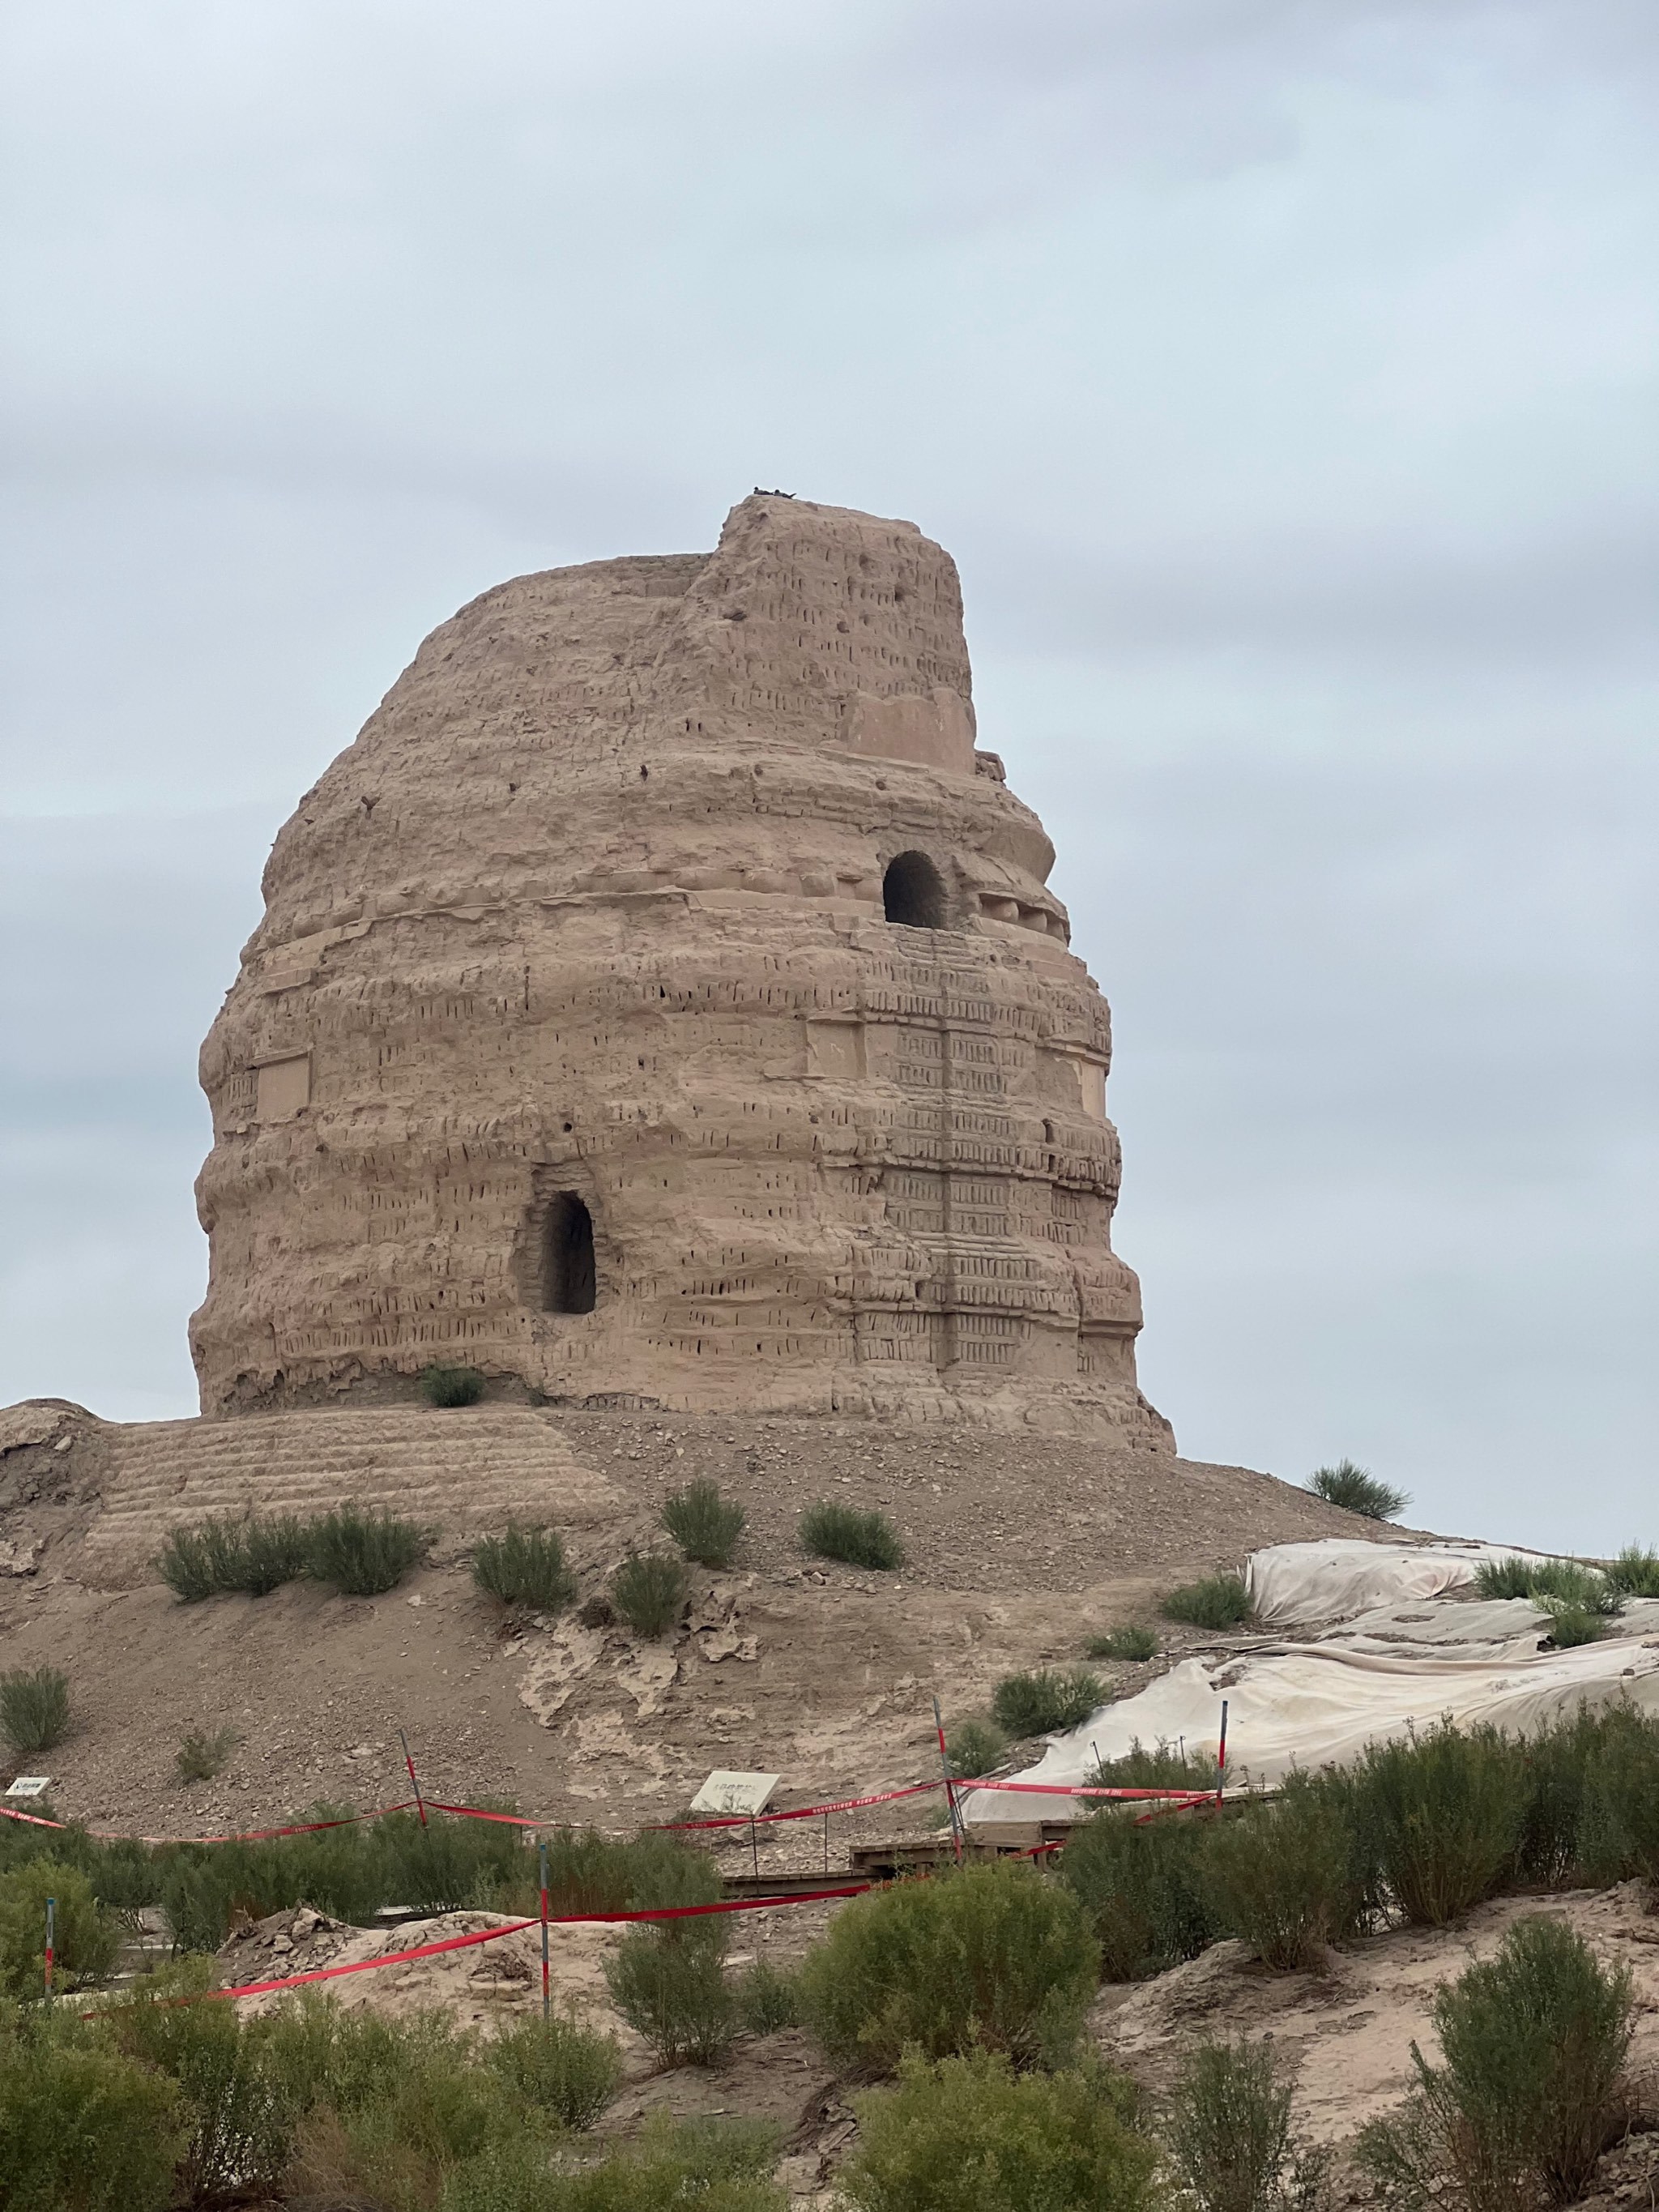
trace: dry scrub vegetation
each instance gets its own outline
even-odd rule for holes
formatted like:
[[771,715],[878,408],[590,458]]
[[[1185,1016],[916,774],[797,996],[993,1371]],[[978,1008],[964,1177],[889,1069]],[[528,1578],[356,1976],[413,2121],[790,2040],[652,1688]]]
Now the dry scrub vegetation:
[[[1269,1975],[1300,1970],[1388,1925],[1439,1928],[1493,1894],[1659,1878],[1659,1723],[1618,1711],[1581,1717],[1526,1741],[1444,1726],[1287,1786],[1275,1800],[1141,1823],[1118,1808],[1089,1819],[1050,1871],[1006,1860],[878,1890],[844,1906],[797,1971],[732,1962],[724,1915],[634,1925],[608,1959],[611,2002],[666,2069],[718,2064],[735,2042],[804,2022],[854,2094],[860,2130],[836,2186],[855,2212],[1138,2212],[1178,2200],[1205,2212],[1313,2212],[1332,2192],[1327,2163],[1296,2137],[1286,2084],[1266,2042],[1193,2040],[1164,2098],[1150,2103],[1092,2050],[1088,2026],[1099,1979],[1153,1976],[1224,1935],[1243,1937]],[[483,2042],[436,2014],[390,2021],[307,1993],[260,2020],[208,1999],[215,1949],[236,1916],[307,1901],[343,1920],[367,1921],[385,1903],[534,1912],[534,1861],[510,1828],[406,1815],[272,1843],[151,1848],[7,1826],[0,1850],[0,2206],[155,2211],[231,2202],[345,2203],[404,2212],[606,2212],[690,2203],[708,2212],[782,2212],[775,2135],[746,2121],[653,2124],[623,2147],[592,2137],[623,2078],[615,2040],[568,2019],[532,2020]],[[1575,2200],[1631,2119],[1632,1985],[1559,1920],[1530,1912],[1434,1999],[1440,2063],[1416,2059],[1415,2084],[1394,2116],[1364,2130],[1353,2152],[1388,2212],[1534,2212]],[[552,1838],[549,1878],[554,1911],[607,1911],[713,1902],[721,1885],[708,1855],[659,1834],[623,1844],[573,1830]],[[59,1990],[95,1991],[112,1970],[123,1914],[164,1905],[181,1955],[159,1976],[88,2006],[41,2002],[46,1898],[56,1899]]]

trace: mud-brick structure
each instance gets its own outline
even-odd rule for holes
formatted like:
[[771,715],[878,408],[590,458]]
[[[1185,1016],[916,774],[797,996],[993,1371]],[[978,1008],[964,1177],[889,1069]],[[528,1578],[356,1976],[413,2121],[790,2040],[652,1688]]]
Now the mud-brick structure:
[[815,1411],[1098,1425],[1120,1443],[1170,1451],[1170,1431],[1135,1388],[1138,1282],[1109,1247],[1120,1151],[1106,1109],[1109,1018],[1047,883],[1054,848],[975,736],[957,574],[915,526],[758,493],[732,510],[714,553],[608,561],[522,577],[486,593],[440,628],[280,833],[263,879],[267,909],[201,1057],[216,1134],[198,1189],[212,1268],[191,1331],[204,1413],[394,1389],[434,1360],[480,1367],[498,1389],[568,1403]]

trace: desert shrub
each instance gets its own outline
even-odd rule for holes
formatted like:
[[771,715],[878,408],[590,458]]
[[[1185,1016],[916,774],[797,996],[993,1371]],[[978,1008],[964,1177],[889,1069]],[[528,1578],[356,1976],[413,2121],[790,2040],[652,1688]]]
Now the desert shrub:
[[479,2063],[474,2040],[440,2014],[428,2012],[397,2023],[380,2022],[368,2033],[340,2028],[314,2081],[288,2179],[290,2188],[326,2202],[368,2200],[388,2212],[436,2212],[436,2208],[468,2201],[465,2191],[477,2182],[471,2202],[482,2208],[491,2202],[539,2209],[548,2202],[551,2174],[546,2148],[556,2129],[544,2113],[522,2100],[506,2076]]
[[1290,2124],[1291,2089],[1277,2079],[1271,2043],[1240,2040],[1230,2043],[1204,2042],[1190,2051],[1182,2062],[1164,2117],[1164,2135],[1171,2166],[1187,2196],[1202,2212],[1275,2212],[1276,2208],[1315,2203],[1320,2193],[1322,2165],[1294,2145]]
[[96,1902],[88,1877],[76,1868],[49,1857],[36,1857],[17,1866],[0,1878],[0,1996],[35,1999],[44,1991],[46,1901],[55,1899],[54,1988],[62,1990],[98,1982],[112,1971],[120,1941],[113,1923]]
[[1060,1861],[1060,1880],[1079,1899],[1099,1944],[1104,1973],[1113,1980],[1138,1980],[1196,1955],[1219,1934],[1201,1886],[1199,1859],[1204,1838],[1192,1817],[1178,1813],[1142,1824],[1130,1814],[1103,1811],[1074,1831]]
[[312,1551],[312,1526],[295,1515],[251,1516],[240,1526],[239,1548],[227,1559],[228,1578],[221,1587],[240,1589],[255,1596],[264,1595],[307,1573]]
[[[679,1905],[715,1902],[721,1894],[720,1877],[710,1854],[672,1835],[647,1831],[628,1841],[614,1840],[592,1830],[562,1829],[544,1834],[548,1850],[550,1908],[553,1913],[620,1912]],[[533,1913],[538,1908],[538,1869],[537,1855],[526,1850],[517,1855],[516,1870],[497,1893],[498,1909]]]
[[945,1757],[953,1776],[975,1779],[991,1773],[1007,1754],[1008,1744],[1003,1731],[989,1721],[971,1717],[955,1725],[945,1735]]
[[[430,1911],[466,1908],[494,1909],[526,1902],[525,1888],[535,1864],[511,1826],[430,1813],[424,1826],[413,1814],[399,1814],[370,1823],[264,1843],[173,1847],[155,1855],[148,1899],[165,1906],[180,1950],[216,1950],[239,1911],[256,1918],[304,1902],[337,1919],[363,1923],[382,1905],[397,1903]],[[306,1808],[302,1818],[320,1820],[341,1818],[350,1808],[324,1803]]]
[[1177,1588],[1165,1594],[1159,1601],[1159,1610],[1166,1619],[1212,1631],[1222,1631],[1245,1624],[1251,1614],[1250,1601],[1242,1576],[1224,1573]]
[[173,2172],[190,2136],[175,2084],[123,2054],[88,2027],[61,2013],[13,2011],[0,2002],[0,2203],[9,2212],[163,2212],[173,2201]]
[[370,1514],[356,1505],[347,1505],[315,1518],[309,1527],[308,1573],[344,1595],[371,1596],[390,1591],[424,1559],[436,1533],[382,1510]]
[[1003,2057],[974,2051],[928,2064],[913,2057],[904,2062],[898,2086],[858,2099],[859,2142],[840,2179],[845,2200],[860,2212],[1151,2212],[1157,2150],[1133,2128],[1133,2100],[1126,2085],[1096,2069],[1051,2075],[1016,2074]]
[[845,1907],[800,1969],[803,2010],[836,2063],[890,2072],[908,2045],[930,2059],[961,2055],[975,2047],[1005,2055],[1018,2067],[1063,2063],[1073,2048],[1098,1978],[1098,1954],[1078,1899],[1070,1891],[1017,1863],[994,1863],[868,1894]]
[[1553,1606],[1602,1615],[1617,1614],[1624,1601],[1620,1589],[1610,1577],[1575,1560],[1562,1559],[1531,1559],[1513,1556],[1501,1559],[1482,1561],[1477,1567],[1474,1583],[1479,1595],[1486,1600],[1527,1599],[1549,1610]]
[[583,2028],[573,2020],[557,2017],[533,2018],[504,2029],[484,2050],[484,2064],[504,2079],[524,2102],[545,2113],[564,2127],[584,2130],[593,2124],[620,2087],[623,2072],[622,2051],[615,2038]]
[[1521,1748],[1527,1777],[1527,1805],[1514,1862],[1514,1879],[1523,1887],[1556,1886],[1577,1876],[1589,1771],[1603,1755],[1608,1735],[1628,1717],[1620,1709],[1595,1714],[1582,1707],[1569,1718],[1522,1741]]
[[561,1537],[553,1529],[524,1529],[511,1522],[501,1535],[483,1537],[473,1546],[471,1560],[473,1580],[478,1588],[507,1605],[521,1606],[556,1615],[572,1601],[576,1593],[576,1580],[567,1565]]
[[481,1370],[469,1366],[433,1363],[422,1370],[418,1385],[422,1395],[429,1405],[441,1408],[463,1407],[478,1403],[485,1395],[486,1378]]
[[1434,1926],[1443,1925],[1498,1889],[1513,1865],[1522,1836],[1530,1793],[1526,1759],[1521,1746],[1487,1726],[1465,1731],[1444,1723],[1405,1740],[1369,1746],[1350,1776],[1355,1828],[1374,1854],[1387,1900],[1410,1923]]
[[605,1967],[606,1983],[622,2016],[644,2037],[665,2066],[717,2063],[730,2045],[736,2019],[734,2000],[724,1974],[727,1932],[721,1917],[631,1927]]
[[1445,2063],[1431,2069],[1412,2045],[1418,2087],[1402,2113],[1363,2130],[1358,2154],[1387,2203],[1416,2208],[1450,2198],[1476,2212],[1546,2201],[1565,2205],[1581,2195],[1599,2155],[1626,2118],[1622,2078],[1632,2033],[1632,1992],[1628,1970],[1606,1970],[1577,1934],[1556,1918],[1533,1914],[1512,1926],[1494,1960],[1473,1966],[1437,1993],[1431,2010]]
[[1556,1649],[1575,1648],[1602,1638],[1609,1632],[1607,1616],[1583,1607],[1546,1597],[1538,1601],[1553,1623],[1546,1643]]
[[242,1547],[240,1522],[210,1517],[199,1523],[176,1527],[167,1533],[155,1563],[158,1575],[183,1602],[196,1602],[235,1587]]
[[1604,1568],[1605,1577],[1615,1590],[1628,1597],[1659,1598],[1659,1551],[1634,1545],[1624,1547],[1617,1559]]
[[203,1730],[191,1730],[184,1736],[174,1755],[175,1779],[182,1785],[213,1779],[222,1771],[240,1740],[236,1731],[228,1729],[210,1734]]
[[1365,1888],[1363,1861],[1343,1809],[1331,1795],[1301,1784],[1292,1777],[1278,1802],[1251,1806],[1206,1828],[1199,1880],[1216,1925],[1246,1940],[1264,1964],[1277,1971],[1320,1966],[1329,1945],[1358,1933],[1363,1916]]
[[820,1500],[806,1510],[798,1525],[802,1547],[815,1555],[867,1569],[884,1571],[899,1569],[906,1559],[903,1544],[891,1522],[878,1510],[862,1510],[830,1500]]
[[802,2009],[799,1976],[763,1959],[756,1960],[739,1976],[734,1992],[738,2017],[745,2032],[754,2036],[765,2036],[800,2023]]
[[1370,1471],[1345,1458],[1334,1466],[1321,1467],[1308,1479],[1307,1490],[1340,1508],[1371,1519],[1384,1522],[1396,1520],[1411,1501],[1409,1494],[1371,1474]]
[[523,2199],[482,2198],[461,2193],[445,2200],[443,2212],[671,2212],[671,2208],[696,2207],[696,2212],[787,2212],[788,2195],[770,2179],[779,2150],[776,2131],[764,2123],[747,2120],[672,2120],[659,2114],[646,2124],[638,2137],[597,2164],[562,2179],[554,2194]]
[[1095,1787],[1213,1792],[1220,1778],[1213,1753],[1187,1751],[1184,1746],[1162,1742],[1149,1750],[1135,1739],[1129,1752],[1116,1758],[1098,1759],[1086,1779]]
[[990,1703],[995,1721],[1017,1739],[1075,1728],[1108,1700],[1108,1692],[1100,1677],[1086,1669],[1045,1670],[1013,1674],[997,1683]]
[[1156,1656],[1159,1646],[1155,1631],[1141,1625],[1124,1625],[1088,1640],[1085,1654],[1092,1659],[1132,1662],[1148,1661]]
[[15,1755],[26,1758],[51,1748],[67,1734],[72,1713],[68,1677],[58,1668],[45,1666],[33,1670],[13,1669],[0,1676],[0,1731]]
[[696,1480],[669,1498],[661,1511],[662,1524],[688,1559],[717,1569],[729,1565],[746,1520],[745,1510],[735,1501],[725,1498],[714,1480]]
[[[398,1813],[374,1823],[372,1835],[366,1841],[373,1855],[383,1904],[397,1901],[428,1912],[491,1907],[522,1874],[528,1858],[519,1830],[507,1824],[429,1814],[424,1824],[412,1813]],[[480,1809],[507,1812],[512,1808],[484,1798]]]
[[156,1976],[109,2018],[108,2031],[125,2052],[176,2083],[191,2136],[175,2171],[179,2201],[188,2205],[216,2203],[240,2188],[273,2187],[286,2167],[293,2142],[296,2111],[283,2082],[264,2062],[264,2024],[243,2021],[231,2003],[177,2002],[211,1986],[211,1970],[204,1961]]
[[653,1638],[661,1636],[678,1625],[690,1588],[684,1564],[664,1553],[632,1554],[613,1572],[609,1585],[611,1598],[618,1614],[639,1635]]
[[155,1562],[158,1573],[181,1600],[191,1602],[235,1590],[262,1596],[309,1571],[313,1525],[293,1515],[248,1515],[236,1519],[212,1518],[170,1530]]
[[1659,1720],[1626,1707],[1579,1723],[1589,1741],[1583,1758],[1574,1858],[1589,1879],[1598,1885],[1639,1876],[1659,1884]]

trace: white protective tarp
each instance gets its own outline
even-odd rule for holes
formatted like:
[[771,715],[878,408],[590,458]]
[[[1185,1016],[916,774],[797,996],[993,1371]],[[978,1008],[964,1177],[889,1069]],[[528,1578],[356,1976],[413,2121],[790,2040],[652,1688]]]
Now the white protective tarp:
[[[1052,1739],[1040,1763],[1012,1778],[1025,1784],[1086,1783],[1097,1763],[1162,1745],[1214,1754],[1224,1697],[1227,1701],[1229,1780],[1270,1784],[1291,1770],[1352,1760],[1366,1746],[1449,1719],[1464,1725],[1490,1723],[1510,1732],[1530,1731],[1577,1710],[1624,1700],[1659,1715],[1659,1601],[1632,1602],[1605,1639],[1566,1650],[1539,1649],[1547,1619],[1526,1601],[1476,1602],[1443,1594],[1472,1578],[1472,1568],[1431,1594],[1413,1578],[1393,1584],[1390,1601],[1365,1603],[1354,1617],[1305,1643],[1271,1642],[1182,1661],[1136,1696],[1102,1708],[1078,1729]],[[1076,1800],[983,1790],[967,1800],[967,1818],[980,1825],[1064,1817],[1077,1811]],[[1295,1557],[1282,1565],[1268,1553],[1252,1559],[1257,1586],[1297,1605],[1310,1587],[1328,1593],[1328,1565]],[[1340,1548],[1398,1559],[1408,1577],[1442,1571],[1424,1565],[1420,1554],[1437,1548],[1353,1544]],[[1289,1554],[1325,1553],[1329,1568],[1346,1577],[1352,1570],[1324,1546],[1276,1547]],[[1361,1601],[1374,1595],[1375,1586],[1357,1571],[1348,1588]],[[1515,1557],[1513,1550],[1483,1546],[1476,1551]]]
[[1410,1544],[1335,1538],[1273,1547],[1253,1554],[1246,1563],[1244,1577],[1256,1620],[1269,1628],[1291,1628],[1349,1620],[1372,1608],[1413,1601],[1426,1601],[1471,1585],[1482,1562],[1540,1555],[1476,1541]]

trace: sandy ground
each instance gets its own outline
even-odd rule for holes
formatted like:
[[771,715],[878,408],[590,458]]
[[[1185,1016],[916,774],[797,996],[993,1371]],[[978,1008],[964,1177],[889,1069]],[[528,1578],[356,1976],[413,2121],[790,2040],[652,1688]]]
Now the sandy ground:
[[[1413,2040],[1431,2062],[1438,2056],[1429,2014],[1435,1990],[1474,1960],[1490,1957],[1517,1917],[1540,1911],[1568,1921],[1607,1963],[1628,1966],[1636,1988],[1637,2022],[1629,2068],[1646,2114],[1659,2118],[1659,1917],[1638,1883],[1605,1892],[1498,1899],[1445,1931],[1393,1930],[1331,1955],[1323,1972],[1268,1974],[1231,1941],[1150,1982],[1107,1986],[1094,2008],[1090,2030],[1098,2049],[1155,2100],[1169,2090],[1182,2055],[1200,2037],[1268,2039],[1294,2089],[1293,2119],[1304,2139],[1332,2152],[1337,2202],[1360,2203],[1367,2192],[1348,2155],[1360,2127],[1394,2109],[1409,2090]],[[550,1942],[553,2002],[591,2027],[617,2035],[625,2059],[625,2086],[601,2124],[601,2135],[628,2135],[648,2112],[764,2117],[777,2125],[786,2149],[781,2174],[799,2207],[828,2206],[836,2170],[856,2136],[849,2090],[804,2029],[739,2039],[720,2067],[659,2072],[645,2044],[614,2013],[604,1980],[604,1960],[618,1939],[611,1929],[556,1929]],[[398,2015],[437,2005],[484,2035],[540,2004],[539,1931],[533,1927],[471,1950],[351,1977],[328,1984],[339,2002]],[[220,1955],[230,1984],[373,1957],[506,1923],[498,1915],[452,1914],[385,1931],[342,1929],[305,1913],[276,1915],[234,1937]],[[813,1905],[732,1920],[732,1969],[757,1956],[798,1957],[839,1906]],[[1659,2136],[1639,2133],[1603,2160],[1595,2204],[1650,2204],[1659,2190]],[[266,2011],[278,1997],[245,2000],[249,2011]]]
[[[780,1772],[783,1804],[890,1786],[932,1771],[933,1695],[950,1720],[983,1705],[997,1678],[1015,1668],[1078,1660],[1089,1633],[1152,1613],[1158,1592],[1277,1540],[1376,1530],[1273,1478],[1247,1470],[1102,1451],[1085,1440],[778,1419],[740,1425],[692,1417],[562,1414],[573,1449],[608,1474],[625,1504],[570,1544],[585,1597],[631,1546],[651,1542],[662,1498],[694,1476],[712,1474],[749,1510],[750,1525],[732,1573],[697,1571],[690,1619],[674,1638],[644,1644],[622,1628],[517,1620],[475,1589],[460,1563],[429,1566],[386,1597],[354,1601],[297,1584],[258,1600],[233,1595],[185,1607],[157,1582],[114,1591],[82,1579],[76,1526],[59,1524],[30,1573],[0,1576],[0,1640],[9,1665],[65,1667],[74,1688],[76,1727],[46,1759],[59,1807],[96,1825],[161,1834],[267,1824],[322,1799],[370,1806],[407,1796],[396,1732],[406,1729],[431,1794],[459,1802],[492,1793],[550,1817],[618,1827],[673,1815],[714,1765]],[[875,1575],[809,1559],[794,1536],[801,1508],[823,1495],[888,1511],[905,1537],[910,1561],[897,1575]],[[234,1729],[240,1742],[216,1782],[180,1789],[172,1779],[173,1753],[189,1729]],[[0,1497],[0,1534],[27,1548],[43,1510]],[[1104,1667],[1109,1686],[1138,1687],[1145,1671]],[[1196,1640],[1171,1630],[1167,1648],[1176,1656]]]

